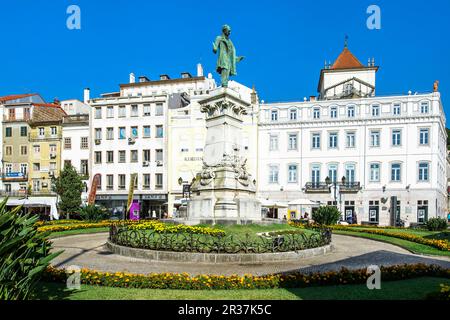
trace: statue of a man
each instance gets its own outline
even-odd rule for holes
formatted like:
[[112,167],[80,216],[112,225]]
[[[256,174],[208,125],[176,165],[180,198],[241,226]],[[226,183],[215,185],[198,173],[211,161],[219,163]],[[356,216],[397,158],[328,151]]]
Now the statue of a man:
[[230,26],[224,25],[222,28],[222,35],[218,36],[213,44],[213,52],[216,53],[219,51],[216,69],[221,76],[221,87],[228,87],[228,83],[230,76],[233,76],[237,74],[236,69],[236,63],[244,59],[244,56],[237,57],[235,48],[230,38],[231,30]]

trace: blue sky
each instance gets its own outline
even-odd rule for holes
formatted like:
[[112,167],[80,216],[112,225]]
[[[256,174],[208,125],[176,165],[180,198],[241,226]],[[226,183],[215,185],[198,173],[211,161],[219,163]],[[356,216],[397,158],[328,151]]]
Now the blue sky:
[[[195,72],[196,63],[201,62],[207,72],[213,72],[216,57],[211,53],[212,42],[225,22],[232,26],[232,37],[239,54],[247,57],[239,66],[236,80],[249,86],[255,85],[262,99],[269,101],[290,101],[316,94],[319,73],[326,60],[334,61],[343,48],[345,34],[349,35],[349,48],[365,65],[371,56],[380,67],[377,78],[377,91],[379,95],[399,93],[431,91],[434,80],[440,80],[440,89],[447,115],[450,110],[450,23],[448,17],[450,13],[450,0],[424,1],[373,1],[357,0],[335,1],[291,1],[287,0],[261,1],[215,1],[83,0],[22,0],[12,1],[0,0],[0,28],[2,43],[0,51],[0,95],[27,92],[40,92],[46,100],[82,97],[82,89],[90,86],[93,96],[117,90],[118,84],[127,82],[130,71],[154,79],[165,72],[174,77],[185,71]],[[66,26],[66,9],[71,3],[81,7],[81,30],[69,30]],[[367,7],[376,3],[381,9],[381,30],[370,30],[366,27]]]

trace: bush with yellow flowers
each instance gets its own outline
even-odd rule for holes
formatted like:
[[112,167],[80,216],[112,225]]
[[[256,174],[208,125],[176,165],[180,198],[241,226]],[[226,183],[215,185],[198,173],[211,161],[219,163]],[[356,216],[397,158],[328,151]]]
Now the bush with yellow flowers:
[[164,223],[156,220],[151,220],[149,221],[144,221],[130,226],[129,229],[132,230],[152,230],[158,233],[180,233],[201,234],[205,234],[215,236],[221,236],[225,235],[225,231],[218,229],[207,227],[191,226],[180,224],[177,225]]
[[[85,269],[81,270],[80,278],[82,284],[112,287],[133,288],[201,290],[210,289],[260,289],[283,288],[297,288],[313,286],[318,286],[352,284],[365,284],[370,275],[366,269],[352,270],[343,268],[339,271],[334,271],[304,274],[299,272],[284,274],[275,274],[260,276],[256,276],[248,274],[242,276],[234,275],[229,276],[217,275],[202,275],[192,276],[186,273],[177,274],[171,273],[134,274],[123,272],[101,272]],[[431,276],[445,278],[450,278],[450,269],[446,269],[433,265],[415,264],[417,265],[401,265],[385,267],[381,267],[382,280],[391,281]],[[69,273],[65,270],[52,267],[48,267],[42,280],[50,282],[66,282]]]
[[56,232],[83,229],[98,228],[109,227],[112,225],[121,224],[125,224],[129,225],[138,223],[137,221],[125,220],[117,221],[119,220],[105,220],[98,222],[86,222],[80,221],[72,222],[75,220],[60,220],[66,223],[60,223],[44,224],[38,227],[38,232],[47,232],[45,231]]

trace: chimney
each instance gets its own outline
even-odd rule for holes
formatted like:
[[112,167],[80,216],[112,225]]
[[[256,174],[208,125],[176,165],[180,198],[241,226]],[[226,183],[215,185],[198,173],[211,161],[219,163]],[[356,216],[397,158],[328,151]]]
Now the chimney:
[[251,94],[251,103],[255,105],[259,103],[258,102],[259,98],[257,93],[255,89],[255,86],[253,86]]
[[86,105],[90,99],[90,90],[89,88],[85,88],[84,91],[84,97],[83,101]]
[[314,102],[315,100],[316,102],[316,97],[314,96],[310,96],[310,101]]
[[129,77],[129,81],[130,85],[131,83],[135,83],[135,74],[134,73],[130,73]]
[[197,66],[197,77],[203,77],[204,75],[204,73],[203,68],[201,63],[198,63]]

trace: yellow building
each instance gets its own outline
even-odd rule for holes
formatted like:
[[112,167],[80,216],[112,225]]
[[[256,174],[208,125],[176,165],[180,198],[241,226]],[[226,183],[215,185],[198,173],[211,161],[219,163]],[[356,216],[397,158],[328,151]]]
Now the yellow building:
[[58,177],[61,169],[61,151],[62,129],[62,119],[66,114],[62,108],[56,104],[36,104],[34,108],[30,124],[29,147],[29,185],[34,196],[54,196],[52,189],[52,177]]

